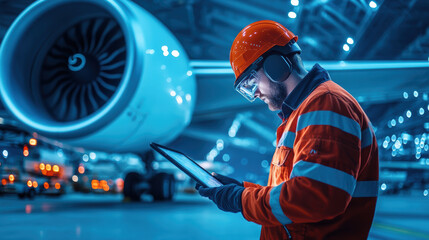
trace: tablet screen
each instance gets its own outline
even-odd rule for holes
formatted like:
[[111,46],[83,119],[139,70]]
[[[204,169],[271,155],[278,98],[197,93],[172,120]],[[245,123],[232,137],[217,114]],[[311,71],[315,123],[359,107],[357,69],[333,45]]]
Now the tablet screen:
[[224,185],[221,183],[215,178],[207,172],[202,169],[201,167],[184,155],[177,152],[166,149],[159,146],[157,147],[159,147],[168,155],[172,158],[179,164],[185,168],[190,172],[198,179],[209,187],[218,187]]

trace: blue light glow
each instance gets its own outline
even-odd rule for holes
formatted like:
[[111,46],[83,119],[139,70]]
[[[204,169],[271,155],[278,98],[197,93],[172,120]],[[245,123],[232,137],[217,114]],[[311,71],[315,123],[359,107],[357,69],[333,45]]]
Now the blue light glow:
[[419,94],[418,91],[414,91],[413,93],[414,97],[416,97],[417,98]]
[[224,149],[224,141],[222,139],[218,139],[220,140],[217,140],[216,146],[217,150],[221,151],[222,150]]
[[343,50],[347,52],[347,51],[351,50],[350,49],[349,45],[345,44],[343,46]]
[[425,114],[423,113],[425,112],[423,108],[420,108],[419,110],[419,114],[421,115]]
[[207,161],[214,161],[214,160],[217,156],[219,153],[220,152],[216,149],[212,149],[207,155],[206,157]]
[[416,153],[416,159],[420,159],[421,157],[421,153]]
[[369,4],[370,7],[372,8],[376,8],[377,6],[377,4],[373,1],[372,0]]
[[409,119],[412,115],[411,111],[409,109],[406,114],[406,115]]
[[171,52],[172,56],[177,57],[179,57],[180,54],[179,53],[177,50],[174,50]]
[[401,116],[399,116],[398,121],[400,124],[404,122],[404,118]]
[[384,141],[383,143],[383,147],[386,148],[388,147],[389,142],[388,141]]
[[419,144],[419,142],[420,142],[418,137],[417,136],[414,140],[415,145]]
[[186,94],[185,97],[188,102],[190,102],[192,98],[190,94]]
[[146,51],[146,55],[147,54],[153,55],[155,52],[155,50],[153,49],[147,49]]
[[269,165],[268,161],[267,160],[263,160],[261,163],[261,165],[263,168],[267,168]]
[[176,96],[176,100],[178,104],[182,104],[183,102],[183,100],[181,96]]
[[241,125],[240,121],[238,120],[234,120],[228,132],[228,135],[231,137],[235,137]]
[[295,19],[297,16],[295,12],[292,11],[288,13],[288,17],[292,19]]
[[408,94],[409,93],[405,92],[403,94],[404,99],[408,99]]
[[347,39],[347,43],[351,45],[355,43],[354,42],[353,38],[349,37]]
[[299,4],[299,0],[291,0],[291,5],[296,6],[300,5]]
[[395,144],[395,148],[399,149],[401,146],[402,145],[400,141],[398,140],[396,140]]
[[412,136],[410,134],[406,133],[402,133],[401,136],[404,141],[411,141],[412,140]]

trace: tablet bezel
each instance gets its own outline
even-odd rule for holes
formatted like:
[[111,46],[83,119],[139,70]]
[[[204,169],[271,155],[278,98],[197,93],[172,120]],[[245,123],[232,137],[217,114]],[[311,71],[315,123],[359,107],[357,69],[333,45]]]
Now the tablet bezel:
[[200,184],[205,187],[209,187],[207,184],[199,180],[193,173],[176,161],[173,157],[169,156],[166,152],[164,152],[162,148],[175,152],[182,155],[188,159],[195,165],[211,177],[218,181],[221,185],[222,186],[223,185],[220,180],[216,178],[212,175],[205,169],[185,154],[181,152],[162,145],[155,143],[151,143],[150,146],[159,153],[181,170],[187,174],[189,176]]

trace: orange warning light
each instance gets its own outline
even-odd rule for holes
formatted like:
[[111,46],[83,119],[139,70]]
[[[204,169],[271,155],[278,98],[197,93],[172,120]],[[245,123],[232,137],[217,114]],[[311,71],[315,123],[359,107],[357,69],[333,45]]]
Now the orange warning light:
[[27,145],[24,145],[23,150],[23,154],[25,157],[29,156],[29,150]]
[[37,144],[37,140],[35,138],[31,138],[29,141],[29,144],[32,146],[36,146]]
[[94,189],[98,189],[99,185],[99,181],[97,180],[92,180],[91,183],[92,188]]

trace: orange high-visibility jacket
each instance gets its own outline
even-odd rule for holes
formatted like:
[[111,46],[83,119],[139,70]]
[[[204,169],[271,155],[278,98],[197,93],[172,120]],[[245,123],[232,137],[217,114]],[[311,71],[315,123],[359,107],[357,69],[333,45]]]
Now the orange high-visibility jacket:
[[374,132],[367,116],[358,103],[348,92],[332,81],[325,69],[316,64],[313,68],[285,100],[282,111],[283,121],[277,131],[277,147],[273,157],[267,186],[262,186],[244,181],[245,190],[242,195],[242,213],[246,220],[262,225],[261,239],[348,239],[367,239],[373,219],[378,192],[378,148]]

